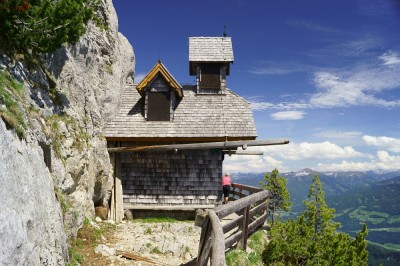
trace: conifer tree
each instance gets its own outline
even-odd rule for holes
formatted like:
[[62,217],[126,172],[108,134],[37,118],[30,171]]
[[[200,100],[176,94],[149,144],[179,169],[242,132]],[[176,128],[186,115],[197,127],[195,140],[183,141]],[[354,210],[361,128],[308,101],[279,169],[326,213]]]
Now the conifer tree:
[[367,265],[368,253],[366,249],[367,244],[366,240],[367,228],[365,224],[362,229],[353,240],[348,234],[336,231],[341,224],[332,221],[334,210],[328,207],[324,199],[324,195],[321,182],[316,174],[310,189],[308,200],[304,201],[305,211],[299,216],[297,220],[291,220],[284,222],[279,222],[271,228],[271,241],[267,246],[263,256],[265,262],[269,265]]
[[266,183],[260,182],[261,187],[269,191],[269,199],[270,207],[272,214],[272,224],[275,224],[276,214],[279,211],[289,211],[292,204],[290,200],[290,195],[287,189],[286,184],[286,178],[279,176],[279,172],[276,168],[271,174],[267,174],[263,177]]
[[86,30],[86,22],[93,17],[93,9],[98,0],[0,0],[0,49],[11,55],[18,53],[29,55],[40,53],[52,52],[59,48],[63,43],[76,43]]

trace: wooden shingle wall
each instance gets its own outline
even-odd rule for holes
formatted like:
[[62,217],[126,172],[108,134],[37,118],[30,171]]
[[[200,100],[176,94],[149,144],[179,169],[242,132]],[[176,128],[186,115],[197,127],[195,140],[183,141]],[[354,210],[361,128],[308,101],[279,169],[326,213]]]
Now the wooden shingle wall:
[[221,201],[222,197],[221,179],[222,173],[222,156],[220,150],[189,150],[191,151],[165,152],[151,152],[129,153],[119,154],[123,192],[123,198],[124,204],[133,205],[208,205],[216,204]]

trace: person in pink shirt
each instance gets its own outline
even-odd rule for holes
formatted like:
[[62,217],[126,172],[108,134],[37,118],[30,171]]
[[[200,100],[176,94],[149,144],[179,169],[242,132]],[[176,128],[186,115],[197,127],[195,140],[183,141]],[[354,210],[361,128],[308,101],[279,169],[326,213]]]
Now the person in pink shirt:
[[231,183],[231,179],[230,174],[231,173],[227,172],[226,173],[222,178],[222,183],[224,198],[223,204],[224,204],[228,203],[228,199],[230,191]]

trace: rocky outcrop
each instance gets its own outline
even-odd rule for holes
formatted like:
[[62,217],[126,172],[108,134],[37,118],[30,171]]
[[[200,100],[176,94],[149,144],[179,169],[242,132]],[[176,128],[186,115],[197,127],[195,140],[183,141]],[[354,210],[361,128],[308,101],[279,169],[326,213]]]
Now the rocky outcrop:
[[[56,53],[46,58],[48,68],[55,79],[57,91],[63,94],[60,98],[63,103],[64,111],[68,116],[73,118],[82,130],[87,140],[82,150],[72,148],[65,145],[62,151],[62,156],[65,160],[65,168],[56,166],[58,172],[56,182],[74,203],[74,211],[80,214],[76,222],[81,223],[85,216],[90,216],[94,210],[94,206],[106,205],[112,184],[112,171],[103,131],[105,125],[116,113],[119,107],[120,98],[123,88],[127,82],[132,82],[134,67],[134,56],[132,47],[124,36],[118,32],[118,23],[115,11],[111,1],[105,1],[102,13],[103,19],[107,24],[108,30],[102,30],[94,24],[89,24],[87,34],[75,45],[61,49]],[[75,224],[66,223],[68,228],[76,228]]]
[[6,129],[4,122],[0,119],[0,200],[1,204],[0,217],[0,265],[63,265],[67,258],[66,236],[64,232],[62,212],[54,192],[54,184],[50,173],[43,160],[43,153],[40,147],[34,144],[28,145],[15,138],[15,134]]
[[112,169],[103,132],[104,126],[115,114],[119,107],[121,90],[127,83],[132,82],[134,71],[134,55],[133,50],[127,39],[118,32],[117,17],[111,0],[103,0],[97,17],[106,22],[107,27],[103,29],[89,22],[87,32],[76,44],[63,47],[53,54],[43,56],[41,65],[29,65],[24,60],[12,61],[6,56],[0,54],[0,70],[5,70],[24,85],[26,93],[26,101],[20,104],[24,114],[27,126],[25,139],[21,140],[0,121],[0,198],[2,205],[0,212],[0,264],[21,265],[59,265],[68,260],[66,239],[75,235],[85,217],[92,218],[94,213],[94,207],[107,205],[112,184]]

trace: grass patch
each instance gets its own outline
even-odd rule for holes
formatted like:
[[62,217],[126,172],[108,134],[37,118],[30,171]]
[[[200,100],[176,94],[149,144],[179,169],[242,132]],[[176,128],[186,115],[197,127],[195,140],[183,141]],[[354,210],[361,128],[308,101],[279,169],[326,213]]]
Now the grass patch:
[[[81,265],[82,264],[84,260],[83,255],[79,252],[79,248],[83,247],[79,244],[81,246],[76,245],[72,246],[70,246],[68,250],[69,254],[70,261],[67,265],[73,266],[77,265]],[[78,238],[77,240],[79,240]]]
[[0,117],[5,123],[8,129],[14,129],[17,134],[21,139],[25,137],[25,131],[27,127],[24,121],[24,116],[23,105],[21,104],[25,102],[24,89],[23,85],[15,80],[6,72],[0,70]]
[[389,217],[389,218],[387,222],[388,224],[399,223],[400,223],[400,215],[397,215],[393,216]]
[[375,231],[380,232],[400,232],[400,228],[368,228],[368,231],[371,232]]
[[267,243],[267,239],[266,232],[263,230],[259,230],[250,237],[248,243],[249,248],[251,248],[255,253],[259,253],[261,257],[261,254],[264,250]]
[[389,214],[385,213],[378,212],[374,211],[369,211],[358,209],[348,214],[351,219],[355,219],[360,221],[364,223],[368,222],[374,224],[379,224],[386,221],[390,216]]
[[56,197],[60,204],[63,214],[65,214],[72,206],[72,204],[67,200],[65,195],[59,188],[55,187],[55,189],[54,189]]
[[229,251],[226,256],[226,264],[229,266],[240,266],[251,265],[248,263],[250,263],[248,259],[248,255],[245,251],[241,250],[231,250],[233,251]]
[[335,216],[335,218],[339,217],[346,214],[352,210],[351,208],[348,208],[343,210],[339,213],[336,213]]
[[368,240],[368,244],[371,244],[382,247],[383,248],[394,251],[400,251],[400,245],[391,243],[387,243],[383,244],[375,242]]
[[265,230],[259,230],[251,236],[248,240],[248,247],[252,250],[249,254],[243,250],[232,250],[227,253],[226,258],[226,264],[229,266],[241,266],[264,265],[262,258],[262,254],[265,249],[267,242],[267,236]]
[[152,229],[149,227],[147,227],[144,233],[145,234],[151,234],[152,233]]
[[155,254],[162,254],[162,252],[157,248],[159,247],[154,247],[151,251],[150,253]]
[[96,254],[94,250],[98,244],[101,244],[104,239],[110,239],[114,233],[116,229],[116,225],[103,222],[95,225],[91,225],[90,220],[86,217],[83,223],[83,227],[78,231],[76,238],[71,238],[69,241],[69,251],[70,261],[68,265],[86,265],[85,261],[92,265],[104,265],[104,259],[102,255]]

